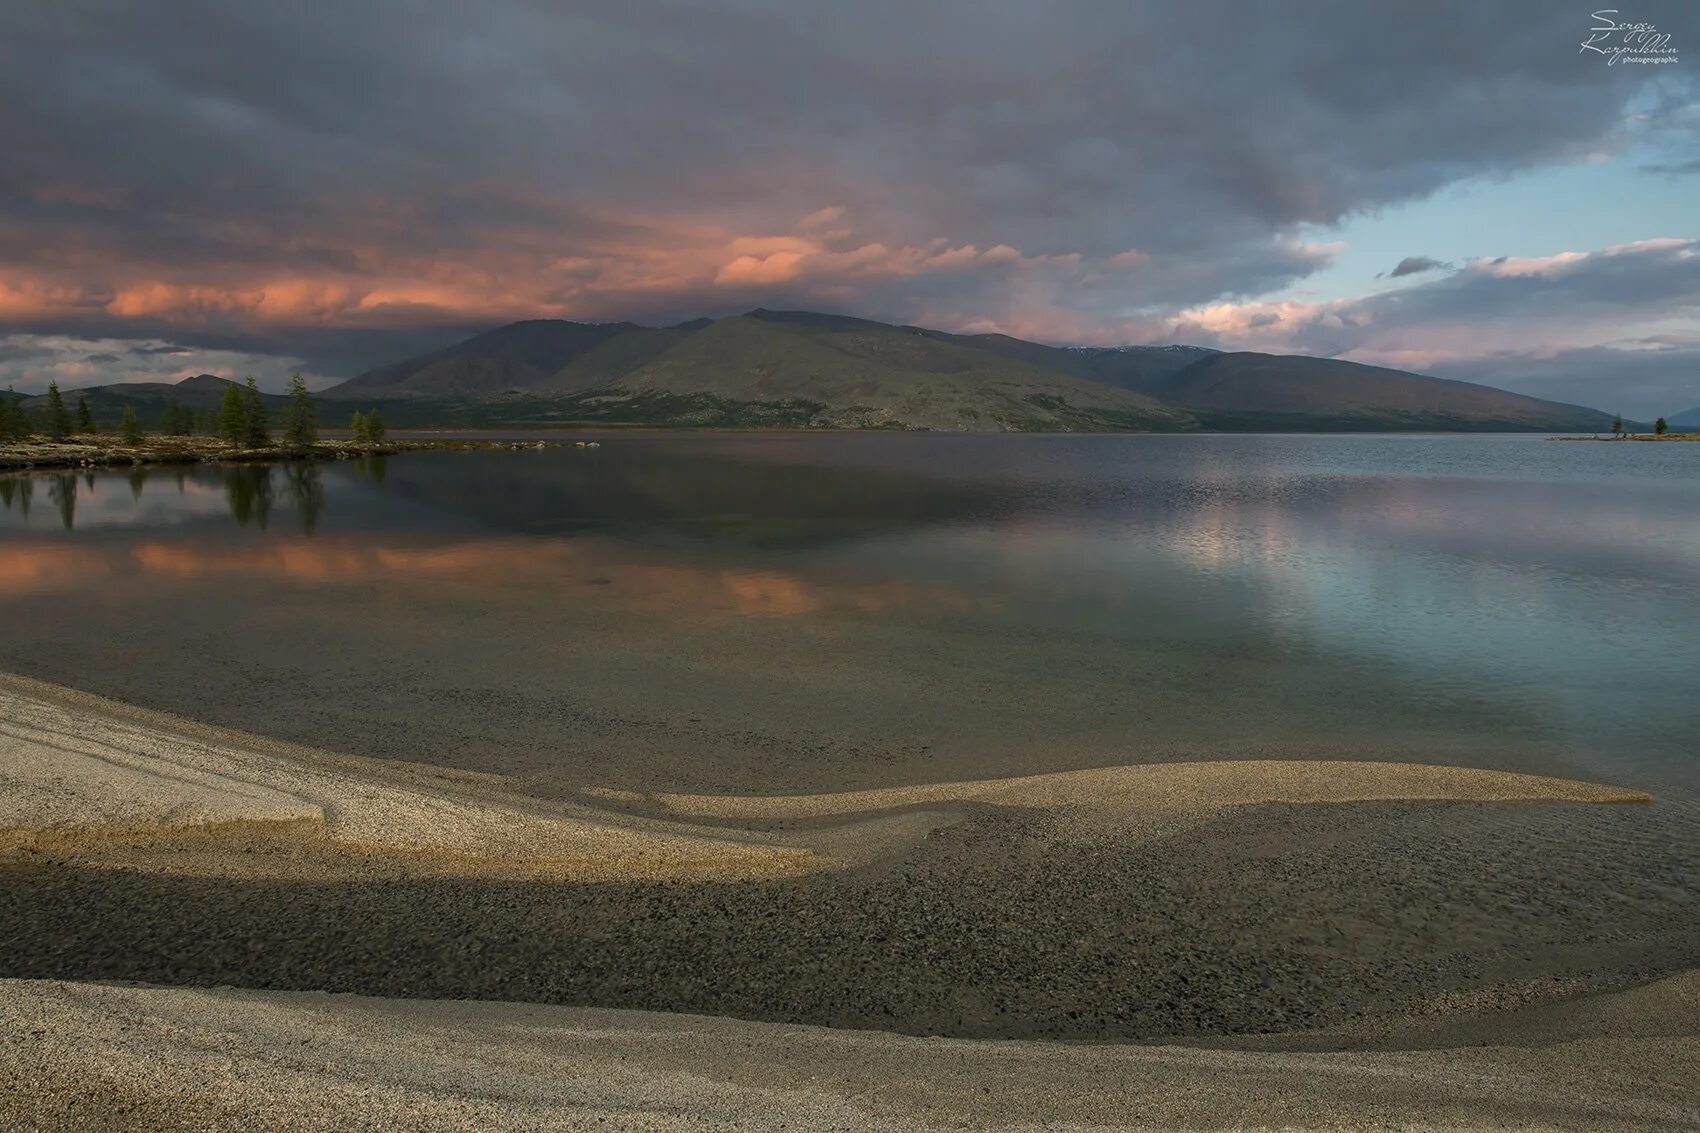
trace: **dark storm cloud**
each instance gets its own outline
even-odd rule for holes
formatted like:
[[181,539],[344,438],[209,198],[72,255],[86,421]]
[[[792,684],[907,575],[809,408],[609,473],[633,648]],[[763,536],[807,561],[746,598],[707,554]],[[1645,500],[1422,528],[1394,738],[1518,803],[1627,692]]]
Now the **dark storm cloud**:
[[1452,267],[1450,263],[1437,260],[1427,256],[1411,256],[1403,258],[1388,274],[1392,278],[1422,273],[1438,269]]
[[531,315],[660,321],[779,303],[1057,338],[1135,337],[1184,306],[1263,295],[1317,270],[1333,253],[1304,242],[1304,228],[1423,195],[1451,182],[1609,150],[1630,100],[1686,79],[1576,63],[1576,37],[1586,14],[1557,16],[1548,2],[1308,6],[946,3],[492,4],[375,2],[335,6],[184,0],[154,5],[67,0],[10,11],[0,45],[0,330],[158,339],[199,349],[289,353],[325,373],[347,372],[488,324]]

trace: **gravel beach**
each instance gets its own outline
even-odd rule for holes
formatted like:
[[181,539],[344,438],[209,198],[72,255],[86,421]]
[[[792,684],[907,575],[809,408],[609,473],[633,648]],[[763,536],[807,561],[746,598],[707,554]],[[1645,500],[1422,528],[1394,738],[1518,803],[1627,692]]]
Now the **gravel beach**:
[[[640,795],[586,784],[575,801],[529,797],[496,776],[314,752],[8,677],[0,739],[8,768],[0,814],[0,977],[347,993],[413,1000],[491,1000],[739,1018],[792,1036],[798,1026],[841,1028],[882,1057],[899,1034],[945,1037],[975,1059],[988,1050],[1058,1051],[1070,1074],[1095,1075],[1096,1060],[1157,1058],[1142,1048],[983,1046],[982,1039],[1192,1043],[1152,1065],[1226,1073],[1205,1048],[1264,1042],[1318,1050],[1543,1042],[1534,1023],[1462,1038],[1530,1013],[1574,1011],[1615,994],[1687,994],[1700,951],[1700,818],[1691,807],[1604,785],[1452,767],[1288,761],[1108,768],[1009,779],[793,796]],[[221,992],[114,991],[19,982],[6,990],[8,1042],[51,1041],[98,1063],[114,1017],[216,995],[253,1012],[292,1011],[305,1000]],[[1114,1119],[1058,1086],[998,1112],[1057,1120],[1176,1127],[1136,1097]],[[1374,1059],[1333,1054],[1354,1109],[1327,1110],[1324,1095],[1290,1083],[1320,1113],[1367,1115],[1427,1095],[1378,1093]],[[409,1012],[522,1012],[541,1008],[415,1004],[358,1008],[402,1050]],[[313,1062],[327,1096],[367,1097],[369,1072],[333,1053]],[[114,1084],[168,1113],[220,1112],[235,1094],[144,1091]],[[112,1063],[176,1065],[210,1040],[183,1035]],[[549,1127],[506,1099],[490,1112],[489,1127]],[[1231,1108],[1214,1094],[1197,1096],[1196,1127],[1222,1127]],[[1299,1071],[1278,1059],[1228,1067],[1247,1081]],[[1561,1105],[1526,1112],[1553,1127],[1595,1127]],[[428,1127],[435,1111],[408,1088],[389,1098]],[[855,1106],[817,1127],[883,1128]],[[649,1127],[715,1128],[709,1108]],[[745,1097],[751,1127],[790,1111]],[[1680,1030],[1670,1058],[1693,1060],[1692,1030]],[[921,1127],[923,1112],[905,1110],[892,1127]],[[1421,1074],[1444,1075],[1448,1059],[1432,1055]],[[52,1026],[27,1025],[31,1012],[57,1012]],[[286,1107],[306,1078],[270,1097]],[[1616,1058],[1588,1048],[1601,1076]],[[63,1116],[37,1128],[82,1128]],[[1643,1112],[1674,1123],[1680,1108]]]
[[10,1129],[113,1130],[725,1130],[900,1131],[967,1128],[1023,1130],[1577,1130],[1591,1133],[1694,1129],[1700,1120],[1693,1083],[1700,1072],[1700,981],[1690,974],[1619,993],[1528,1008],[1434,1046],[1435,1031],[1414,1025],[1398,1049],[1304,1052],[1247,1044],[1241,1049],[944,1040],[674,1015],[498,1003],[421,1002],[297,993],[147,988],[0,980],[0,1122]]

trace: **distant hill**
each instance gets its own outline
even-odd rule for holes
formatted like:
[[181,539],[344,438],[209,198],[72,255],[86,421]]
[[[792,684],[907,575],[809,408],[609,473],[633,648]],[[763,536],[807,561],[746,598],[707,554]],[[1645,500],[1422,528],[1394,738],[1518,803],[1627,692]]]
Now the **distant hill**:
[[[334,399],[382,400],[452,396],[474,401],[503,400],[514,419],[540,424],[550,419],[638,423],[911,428],[966,431],[1178,429],[1197,425],[1191,414],[1132,391],[1024,359],[1014,350],[987,350],[971,338],[833,315],[757,310],[745,315],[663,328],[543,321],[512,324],[445,349],[370,371],[322,395]],[[456,416],[462,421],[496,411],[486,404],[470,414],[464,402]]]
[[[119,420],[125,407],[133,407],[145,424],[151,425],[159,419],[172,401],[201,413],[217,408],[224,391],[239,383],[208,373],[189,377],[175,383],[163,382],[122,383],[62,390],[62,396],[68,408],[74,411],[79,396],[87,399],[92,415],[98,424],[113,425]],[[21,404],[29,411],[46,408],[46,394],[24,397]],[[263,401],[273,410],[281,410],[288,400],[280,395],[262,394]]]
[[1482,431],[1599,431],[1609,429],[1612,415],[1593,409],[1532,398],[1489,387],[1338,360],[1244,352],[1212,354],[1147,385],[1147,390],[1162,400],[1194,410],[1212,427],[1238,429],[1319,429]]
[[1696,407],[1667,417],[1667,423],[1671,428],[1700,429],[1700,407]]
[[[390,427],[516,427],[585,424],[879,428],[967,431],[1172,431],[1204,428],[1233,431],[1427,430],[1442,431],[1607,431],[1610,414],[1477,385],[1338,360],[1215,350],[1193,346],[1075,347],[1048,345],[996,334],[965,335],[822,313],[757,309],[742,315],[656,328],[633,324],[530,320],[502,326],[443,349],[379,367],[318,394],[327,424],[355,408],[380,409]],[[98,421],[111,423],[131,404],[151,423],[173,399],[201,413],[215,407],[229,380],[202,374],[178,383],[131,383],[64,391],[87,397]],[[1700,428],[1699,408],[1671,418],[1672,428]],[[268,405],[281,410],[285,398],[267,394]]]

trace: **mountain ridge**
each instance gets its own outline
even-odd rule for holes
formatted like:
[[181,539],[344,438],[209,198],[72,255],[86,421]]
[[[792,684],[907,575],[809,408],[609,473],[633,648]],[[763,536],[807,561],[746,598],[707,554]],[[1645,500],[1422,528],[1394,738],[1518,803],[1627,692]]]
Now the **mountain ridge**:
[[[1187,345],[1100,347],[1043,344],[996,333],[963,334],[820,312],[760,308],[738,315],[652,327],[629,322],[586,323],[541,319],[508,323],[437,350],[376,367],[318,394],[330,419],[347,408],[382,406],[387,422],[422,427],[625,425],[914,429],[960,431],[1605,431],[1612,418],[1599,410],[1537,399],[1491,387],[1336,359],[1219,350]],[[133,383],[84,388],[97,414],[115,412],[127,404],[162,409],[171,398],[195,408],[211,408],[229,381],[199,374],[180,383]]]
[[439,351],[378,368],[323,393],[328,399],[456,396],[478,401],[537,402],[535,418],[552,399],[560,412],[588,423],[735,424],[990,430],[1146,429],[1303,430],[1597,430],[1609,427],[1609,415],[1587,407],[1545,401],[1484,386],[1333,359],[1216,350],[1188,345],[1100,347],[1043,344],[996,333],[963,334],[820,312],[758,308],[744,314],[659,327],[532,320],[501,327]]

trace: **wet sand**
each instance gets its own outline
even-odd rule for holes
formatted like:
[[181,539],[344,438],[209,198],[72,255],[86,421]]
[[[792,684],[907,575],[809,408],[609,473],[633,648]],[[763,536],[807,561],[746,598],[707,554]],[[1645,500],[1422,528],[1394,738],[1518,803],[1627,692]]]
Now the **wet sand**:
[[[0,690],[0,977],[240,987],[273,991],[128,990],[7,982],[0,1019],[30,1073],[6,1097],[45,1128],[81,1127],[55,1104],[155,1113],[159,1127],[230,1127],[236,1113],[322,1096],[329,1106],[299,1126],[356,1105],[390,1129],[459,1120],[492,1127],[593,1127],[593,1118],[637,1114],[651,1127],[922,1127],[927,1120],[1233,1127],[1255,1096],[1270,1127],[1346,1128],[1455,1115],[1458,1124],[1644,1128],[1693,1122],[1694,1029],[1659,1014],[1695,998],[1690,969],[1700,963],[1700,845],[1694,808],[1606,785],[1454,767],[1291,761],[1113,767],[1016,778],[790,796],[640,794],[585,783],[571,800],[531,798],[499,776],[315,752],[8,677]],[[571,1005],[575,1008],[301,998],[306,991]],[[1190,1042],[1188,1049],[975,1042],[991,1038]],[[589,1008],[645,1009],[671,1017],[612,1015]],[[1434,1054],[1362,1054],[1403,1045]],[[1224,1052],[1260,1042],[1292,1051]],[[1579,1012],[1599,1025],[1565,1031]]]

